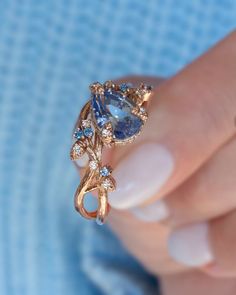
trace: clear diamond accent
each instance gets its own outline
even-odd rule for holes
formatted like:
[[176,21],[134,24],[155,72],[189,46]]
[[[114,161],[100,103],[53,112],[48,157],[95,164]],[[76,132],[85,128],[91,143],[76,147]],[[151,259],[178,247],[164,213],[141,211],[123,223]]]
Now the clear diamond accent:
[[102,132],[102,136],[106,138],[112,136],[112,131],[107,129],[103,129]]
[[140,107],[140,111],[141,113],[145,113],[147,111],[142,107]]
[[91,120],[87,119],[88,120],[83,120],[82,123],[82,125],[84,128],[91,127]]
[[99,164],[95,161],[90,161],[89,164],[90,169],[95,170],[97,169],[98,165]]
[[76,154],[79,154],[81,151],[81,147],[77,144],[76,144],[73,149]]
[[111,183],[110,179],[106,178],[102,183],[102,186],[106,189],[108,189],[112,187],[112,181]]

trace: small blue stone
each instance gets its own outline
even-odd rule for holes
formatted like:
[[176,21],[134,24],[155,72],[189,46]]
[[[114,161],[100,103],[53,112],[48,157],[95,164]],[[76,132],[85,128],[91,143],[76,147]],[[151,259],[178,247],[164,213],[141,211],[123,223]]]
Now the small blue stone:
[[93,132],[92,128],[88,127],[84,129],[84,135],[89,138],[93,136]]
[[98,115],[97,122],[98,126],[102,127],[103,126],[108,122],[108,121],[107,117],[99,117]]
[[121,85],[120,83],[120,88],[122,92],[124,92],[130,87],[132,87],[132,84],[130,83],[122,83]]
[[74,132],[74,136],[73,134],[74,138],[78,139],[78,140],[82,138],[83,134],[83,131],[79,129],[78,129]]
[[109,168],[105,166],[101,168],[100,171],[100,175],[104,177],[107,177],[110,173],[111,172]]

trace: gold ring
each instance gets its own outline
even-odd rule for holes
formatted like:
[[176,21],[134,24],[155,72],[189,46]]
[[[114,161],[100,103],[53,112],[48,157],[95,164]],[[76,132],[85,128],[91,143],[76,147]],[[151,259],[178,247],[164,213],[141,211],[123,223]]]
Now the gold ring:
[[[89,100],[82,109],[73,135],[74,141],[70,152],[70,156],[73,161],[77,160],[86,153],[89,159],[88,164],[85,169],[85,173],[76,191],[74,201],[76,210],[84,217],[88,219],[96,219],[98,224],[103,224],[110,208],[108,200],[108,192],[114,191],[116,187],[115,179],[112,176],[112,168],[108,165],[103,165],[102,160],[102,152],[104,147],[112,147],[115,145],[123,145],[132,142],[140,133],[148,117],[146,109],[152,88],[142,83],[138,87],[134,87],[129,83],[117,84],[111,81],[108,81],[103,84],[97,82],[90,85],[91,95]],[[84,205],[84,199],[86,194],[95,190],[98,192],[98,206],[97,210],[91,212],[87,211]]]

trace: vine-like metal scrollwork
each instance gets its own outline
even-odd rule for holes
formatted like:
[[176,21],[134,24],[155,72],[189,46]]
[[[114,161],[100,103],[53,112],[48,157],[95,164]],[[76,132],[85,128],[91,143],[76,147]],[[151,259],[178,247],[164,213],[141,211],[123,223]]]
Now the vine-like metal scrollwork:
[[[96,219],[98,224],[102,224],[108,214],[110,207],[108,200],[108,192],[114,191],[116,186],[115,179],[111,176],[112,171],[111,167],[102,164],[102,151],[104,146],[109,147],[115,145],[131,143],[140,133],[143,126],[147,119],[147,113],[145,109],[146,103],[151,92],[151,87],[142,84],[137,88],[132,87],[132,85],[124,83],[119,85],[107,80],[103,85],[97,82],[90,85],[91,95],[91,99],[86,103],[81,112],[74,134],[75,141],[71,149],[70,155],[72,160],[77,160],[85,154],[88,156],[88,165],[86,166],[84,175],[76,191],[74,201],[76,210],[84,217],[88,219]],[[89,212],[84,205],[85,194],[97,190],[98,200],[98,207],[96,211]]]
[[[74,199],[74,204],[77,211],[84,217],[88,219],[96,219],[97,223],[102,224],[109,211],[110,207],[108,201],[108,192],[115,190],[115,181],[111,174],[112,170],[110,166],[102,166],[102,155],[103,143],[92,123],[90,116],[90,110],[91,106],[89,101],[82,110],[74,134],[76,140],[72,146],[70,155],[72,160],[77,160],[86,153],[88,154],[89,162],[84,175],[76,191]],[[96,211],[89,212],[85,209],[84,200],[86,194],[96,190],[97,190],[98,200],[98,207]]]

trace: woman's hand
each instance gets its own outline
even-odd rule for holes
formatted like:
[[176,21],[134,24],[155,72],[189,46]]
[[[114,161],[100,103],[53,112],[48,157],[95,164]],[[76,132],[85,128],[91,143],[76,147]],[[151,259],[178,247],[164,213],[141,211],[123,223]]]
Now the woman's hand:
[[[203,56],[172,78],[155,88],[149,109],[149,118],[140,137],[132,144],[125,147],[118,147],[107,154],[107,162],[111,162],[114,169],[113,175],[117,182],[117,190],[110,194],[110,203],[114,210],[110,213],[109,223],[129,251],[152,273],[163,277],[167,274],[176,274],[176,280],[183,277],[182,271],[189,271],[188,276],[202,277],[206,274],[214,278],[221,277],[236,278],[236,111],[236,31]],[[227,279],[227,287],[222,279],[215,294],[235,294],[236,286],[233,279]],[[150,82],[150,78],[132,78],[132,82]],[[159,80],[152,79],[151,83],[158,84]],[[168,278],[164,285],[168,290]],[[189,294],[182,290],[180,295]]]

